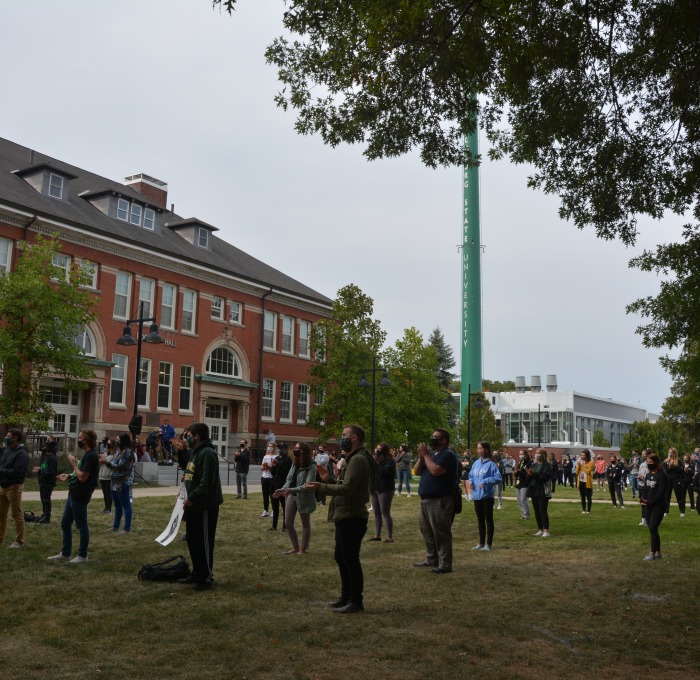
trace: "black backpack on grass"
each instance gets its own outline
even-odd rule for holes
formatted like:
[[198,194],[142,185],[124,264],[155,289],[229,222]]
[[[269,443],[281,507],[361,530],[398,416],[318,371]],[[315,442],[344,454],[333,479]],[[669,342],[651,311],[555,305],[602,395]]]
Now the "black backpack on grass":
[[158,563],[144,565],[138,572],[138,580],[173,582],[191,575],[190,568],[184,556],[178,555]]

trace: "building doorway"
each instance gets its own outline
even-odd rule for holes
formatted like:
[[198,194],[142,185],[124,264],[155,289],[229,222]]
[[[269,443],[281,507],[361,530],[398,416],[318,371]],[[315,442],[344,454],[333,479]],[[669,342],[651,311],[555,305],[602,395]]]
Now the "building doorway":
[[205,414],[205,422],[209,427],[212,444],[216,452],[222,457],[226,457],[228,442],[230,415],[230,409],[228,403],[211,400],[207,400]]

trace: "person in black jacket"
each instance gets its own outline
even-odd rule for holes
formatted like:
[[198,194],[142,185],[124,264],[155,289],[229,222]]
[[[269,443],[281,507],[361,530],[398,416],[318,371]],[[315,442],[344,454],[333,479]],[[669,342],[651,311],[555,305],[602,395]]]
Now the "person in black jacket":
[[665,513],[669,514],[672,493],[674,493],[676,498],[681,517],[685,517],[685,482],[683,469],[683,465],[675,448],[669,449],[667,459],[663,462],[663,467],[668,476],[669,484],[666,493],[666,504]]
[[0,456],[0,545],[4,541],[6,530],[8,512],[11,508],[16,530],[16,540],[8,547],[13,548],[20,548],[24,546],[25,527],[24,514],[22,508],[22,495],[29,458],[28,452],[22,441],[22,431],[17,428],[12,428],[7,431],[4,440],[4,447]]
[[662,558],[660,537],[658,530],[663,518],[666,507],[667,490],[669,485],[668,477],[657,454],[650,454],[647,459],[648,473],[645,479],[645,497],[639,499],[646,509],[646,518],[650,534],[651,552],[643,558],[646,562]]
[[284,495],[276,497],[274,492],[283,487],[285,483],[292,464],[292,460],[288,454],[288,447],[286,443],[280,443],[278,446],[278,454],[272,463],[273,480],[272,483],[272,525],[268,531],[276,531],[278,526],[278,521],[280,513],[280,504],[282,509],[282,532],[286,531],[285,516],[286,498]]
[[696,511],[700,516],[700,470],[694,474],[692,484],[692,488],[695,493],[697,501],[695,505]]
[[683,461],[683,470],[684,486],[683,497],[685,503],[685,497],[686,491],[689,496],[690,504],[690,511],[695,510],[696,506],[695,501],[695,496],[693,484],[694,472],[694,467],[692,464],[690,455],[686,454]]
[[623,494],[623,476],[625,467],[624,462],[618,460],[616,456],[612,455],[610,459],[610,463],[606,469],[606,478],[613,506],[615,509],[617,506],[617,500],[619,500],[621,509],[625,509]]
[[236,474],[237,493],[236,498],[240,499],[242,497],[245,501],[248,498],[247,477],[249,471],[251,455],[250,451],[247,445],[247,440],[241,439],[239,450],[234,453],[234,467]]
[[531,499],[538,529],[534,536],[543,537],[550,537],[549,527],[548,504],[551,497],[551,479],[552,473],[551,464],[547,461],[546,452],[542,447],[535,450],[535,464],[524,469],[528,479],[527,495]]
[[56,444],[52,435],[49,435],[45,443],[41,448],[40,464],[32,469],[38,475],[40,496],[42,504],[42,515],[38,523],[50,523],[52,504],[51,499],[53,490],[56,484],[57,467]]
[[375,534],[367,541],[381,541],[382,519],[386,523],[387,537],[384,542],[393,543],[393,520],[391,516],[391,507],[395,490],[396,463],[386,442],[382,442],[375,448],[375,459],[378,465],[374,478],[372,488],[371,500],[375,524]]

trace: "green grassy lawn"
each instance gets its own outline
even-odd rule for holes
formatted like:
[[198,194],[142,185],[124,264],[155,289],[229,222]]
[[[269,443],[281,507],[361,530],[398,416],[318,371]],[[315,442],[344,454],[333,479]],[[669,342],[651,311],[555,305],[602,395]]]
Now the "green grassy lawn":
[[[198,594],[186,586],[138,582],[138,567],[186,551],[185,543],[177,541],[164,549],[153,541],[169,518],[172,498],[140,498],[134,504],[134,530],[128,538],[105,533],[111,518],[98,513],[102,506],[98,491],[89,511],[92,535],[88,565],[47,564],[46,557],[60,551],[60,501],[52,525],[28,525],[25,549],[0,548],[0,591],[3,595],[0,623],[0,664],[3,680],[53,677],[131,679],[284,678],[318,680],[494,678],[690,678],[698,674],[697,618],[700,607],[697,567],[700,556],[700,517],[694,512],[681,520],[675,505],[661,526],[663,561],[642,562],[649,549],[648,531],[639,525],[639,508],[629,500],[627,511],[615,510],[608,504],[595,504],[592,513],[583,517],[576,503],[550,503],[552,539],[534,538],[535,521],[523,522],[513,499],[497,512],[493,553],[471,552],[477,538],[474,509],[468,502],[455,521],[455,572],[438,576],[411,566],[425,556],[417,521],[419,498],[394,498],[395,544],[365,543],[362,550],[365,579],[365,613],[348,616],[334,615],[324,603],[339,595],[339,580],[333,558],[333,527],[325,522],[325,507],[313,514],[311,552],[305,556],[284,555],[290,544],[285,533],[267,532],[271,520],[260,519],[261,497],[254,494],[248,503],[226,496],[219,523],[215,567],[217,590]],[[575,491],[557,489],[556,497],[576,498]],[[39,513],[39,503],[26,503],[24,508]]]

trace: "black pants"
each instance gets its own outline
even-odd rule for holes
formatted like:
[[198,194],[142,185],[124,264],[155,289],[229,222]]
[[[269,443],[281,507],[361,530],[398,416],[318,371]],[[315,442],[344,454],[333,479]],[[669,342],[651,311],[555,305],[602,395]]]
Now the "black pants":
[[651,508],[646,508],[647,522],[650,534],[650,538],[651,552],[660,552],[661,546],[660,538],[658,530],[664,515],[664,505],[660,503]]
[[494,505],[494,498],[487,498],[480,500],[474,500],[474,506],[477,517],[479,533],[479,545],[486,545],[491,546],[493,541],[494,529],[493,513]]
[[582,508],[582,510],[590,513],[592,504],[592,496],[593,492],[592,488],[587,488],[585,482],[579,482],[579,490]]
[[539,496],[541,497],[531,498],[533,508],[537,525],[539,530],[549,530],[548,505],[550,499],[545,496]]
[[192,577],[195,582],[213,582],[213,571],[215,536],[219,512],[219,507],[201,510],[191,506],[185,509],[184,517],[186,525],[186,534],[190,556],[192,561]]
[[686,481],[684,484],[684,493],[683,497],[685,502],[686,492],[689,496],[690,504],[690,509],[691,511],[695,509],[695,499],[694,492],[692,488],[691,481]]
[[283,531],[286,527],[285,522],[285,514],[286,498],[283,496],[276,498],[273,496],[271,500],[272,508],[273,512],[272,519],[272,528],[276,530],[278,526],[278,522],[280,511],[280,504],[282,509],[282,525]]
[[608,486],[613,506],[617,506],[617,500],[619,500],[620,505],[624,506],[623,494],[622,489],[622,482],[609,482]]
[[111,480],[109,479],[105,480],[101,479],[100,484],[104,499],[105,510],[112,511],[112,505]]
[[40,494],[40,498],[42,505],[42,515],[49,519],[50,519],[52,506],[51,498],[54,487],[54,485],[40,485],[39,488]]
[[349,518],[335,522],[335,560],[338,565],[341,579],[341,600],[359,605],[363,605],[363,573],[360,561],[360,550],[363,538],[367,530],[367,518]]
[[676,481],[674,480],[672,484],[668,484],[668,490],[666,496],[666,506],[665,511],[666,513],[670,512],[671,494],[672,496],[671,488],[672,486],[676,499],[680,513],[685,514],[685,484],[683,480]]
[[267,478],[261,477],[261,484],[263,496],[264,509],[266,512],[269,511],[270,500],[272,495],[273,489],[273,477]]

